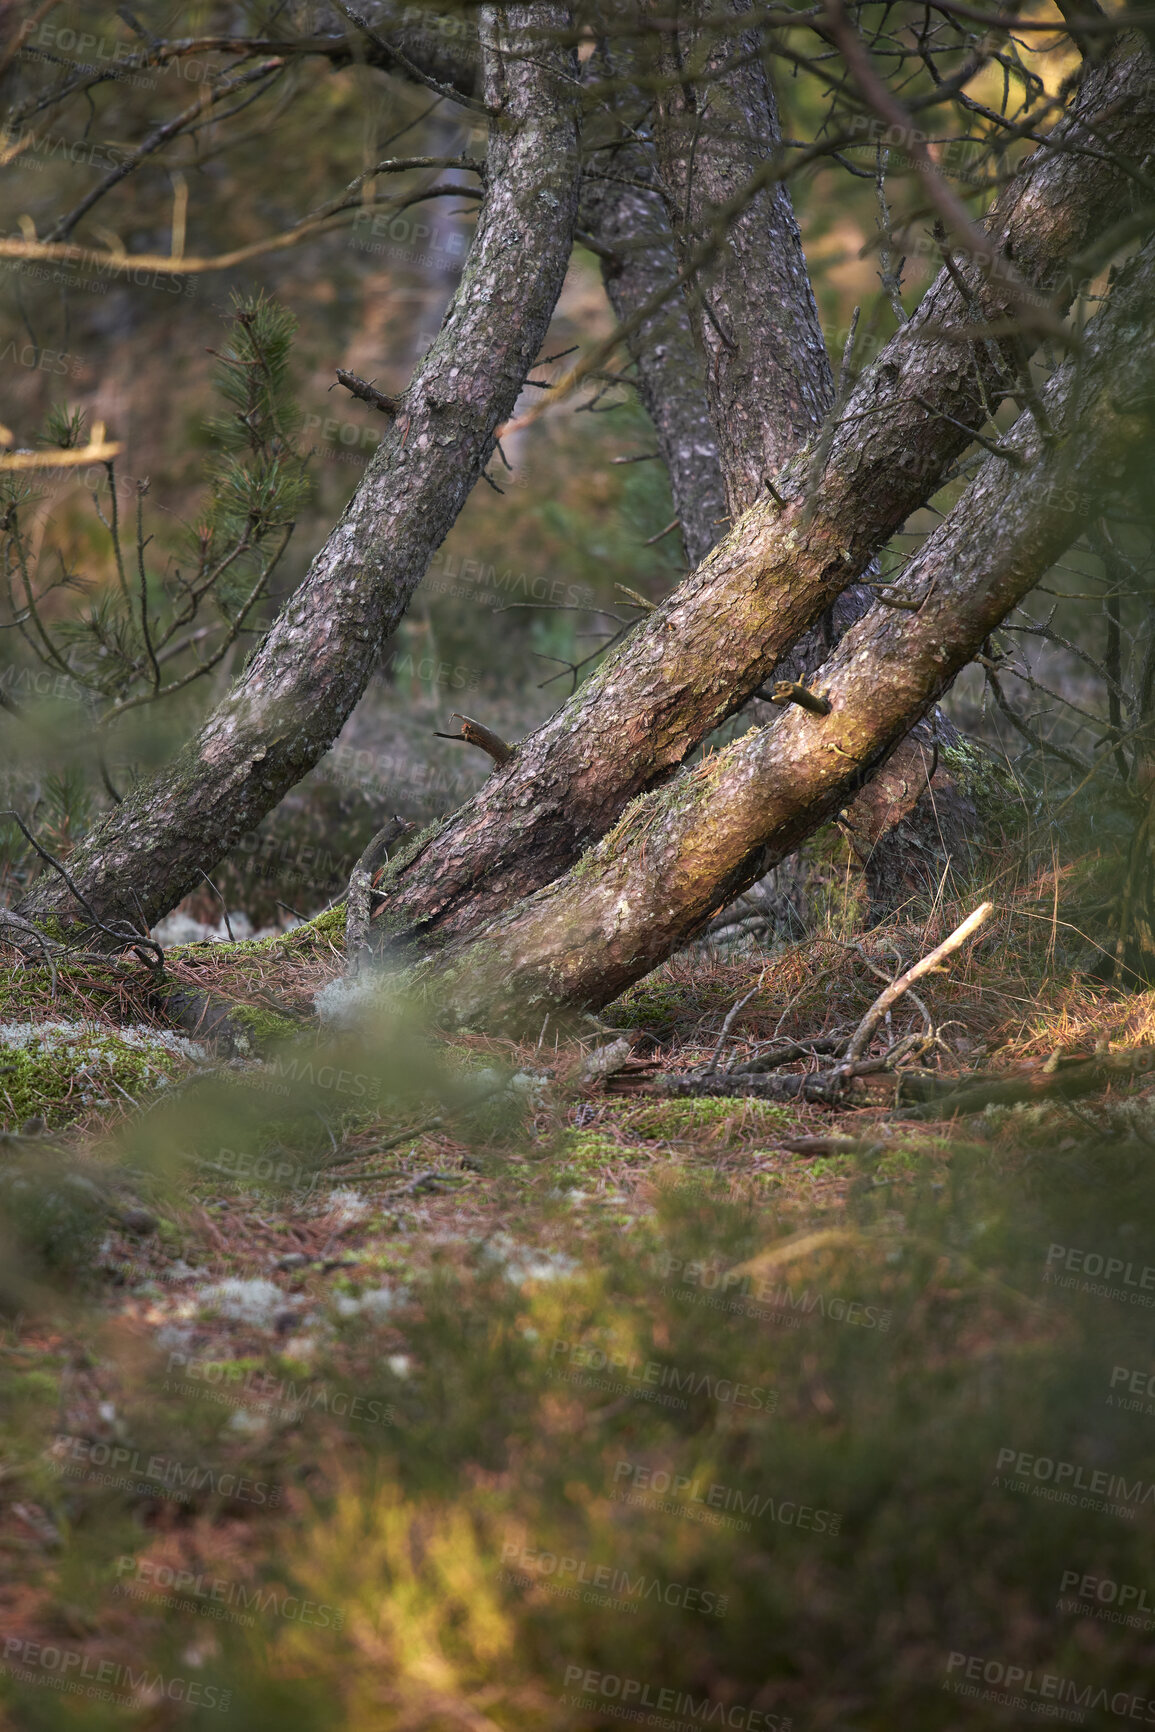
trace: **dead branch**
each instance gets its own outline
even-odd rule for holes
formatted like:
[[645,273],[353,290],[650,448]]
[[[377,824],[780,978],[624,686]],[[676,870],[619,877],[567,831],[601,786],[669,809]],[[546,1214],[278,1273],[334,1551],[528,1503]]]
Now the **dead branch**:
[[863,1018],[851,1039],[847,1049],[847,1058],[851,1064],[861,1059],[878,1024],[889,1009],[920,979],[939,968],[946,959],[957,950],[983,925],[993,911],[993,903],[985,902],[936,948],[920,961],[893,981],[878,997]]
[[1113,1082],[1127,1081],[1155,1066],[1155,1047],[1142,1047],[1125,1053],[1090,1056],[1084,1054],[1054,1055],[1042,1068],[1010,1074],[982,1073],[970,1078],[964,1087],[955,1086],[959,1080],[924,1077],[904,1079],[900,1086],[902,1093],[933,1096],[897,1112],[896,1118],[914,1120],[945,1120],[957,1116],[984,1112],[987,1106],[1006,1106],[1048,1100],[1065,1101],[1102,1090]]
[[371,893],[373,876],[387,856],[390,846],[413,829],[413,824],[394,814],[368,844],[352,871],[348,886],[345,936],[346,954],[350,963],[355,965],[362,951],[367,947],[369,922],[371,917]]
[[0,471],[26,471],[87,466],[95,462],[106,462],[120,454],[124,448],[122,442],[105,440],[105,422],[97,422],[93,428],[90,441],[84,446],[70,449],[35,451],[21,449],[0,455]]
[[727,1036],[736,1017],[745,1006],[761,992],[767,968],[763,968],[755,986],[742,997],[734,1003],[726,1015],[711,1057],[702,1074],[710,1077],[716,1070],[718,1059]]
[[454,712],[452,716],[462,722],[462,731],[459,735],[448,734],[435,730],[435,736],[471,744],[485,751],[493,760],[496,766],[504,765],[513,755],[516,748],[507,744],[492,730],[477,721]]
[[336,368],[336,380],[352,393],[354,398],[368,403],[383,413],[394,416],[399,413],[401,405],[399,399],[391,397],[376,389],[372,382],[365,381],[345,369]]
[[[134,931],[127,921],[118,922],[123,931],[118,932],[101,921],[63,864],[40,844],[16,811],[8,809],[0,812],[0,818],[11,818],[40,858],[58,874],[87,916],[94,928],[114,940],[119,948],[132,948],[142,961],[158,975],[164,975],[164,952],[161,945],[144,933]],[[143,953],[145,949],[155,952],[155,959],[151,959]]]
[[[825,716],[831,713],[832,706],[828,699],[812,691],[801,682],[781,681],[776,683],[769,693],[768,698],[771,703],[780,706],[793,703],[818,716]],[[764,695],[759,691],[758,696]]]

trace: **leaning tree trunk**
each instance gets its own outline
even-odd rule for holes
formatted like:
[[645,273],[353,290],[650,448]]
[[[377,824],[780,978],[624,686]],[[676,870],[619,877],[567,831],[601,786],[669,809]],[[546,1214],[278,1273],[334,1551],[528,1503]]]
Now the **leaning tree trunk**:
[[[875,553],[931,493],[987,418],[986,393],[1001,389],[1012,358],[994,340],[974,341],[976,295],[991,325],[1014,324],[1014,296],[965,265],[942,273],[911,318],[857,381],[819,467],[804,452],[778,474],[785,511],[768,498],[753,506],[698,569],[609,656],[566,705],[521,745],[478,794],[443,825],[415,840],[392,866],[381,924],[391,935],[429,946],[469,937],[488,919],[568,869],[587,846],[610,829],[631,799],[668,779],[703,738],[749,699],[804,630],[862,573]],[[1132,36],[1086,74],[1072,113],[1056,128],[1054,148],[1041,148],[994,206],[987,231],[1047,301],[1066,308],[1073,296],[1072,262],[1131,211],[1133,184],[1117,159],[1143,163],[1155,139],[1155,82],[1146,45]],[[1094,128],[1094,154],[1077,153]]]
[[[756,501],[784,462],[836,411],[834,383],[789,190],[781,180],[770,180],[726,228],[725,240],[689,292],[694,334],[706,362],[707,393],[721,451],[731,513],[736,517]],[[757,29],[746,24],[745,0],[730,0],[730,28],[715,0],[692,0],[679,15],[677,30],[658,34],[655,142],[680,260],[683,266],[716,235],[717,214],[784,154],[780,120]],[[945,716],[924,721],[919,738],[900,743],[877,783],[864,787],[850,803],[845,819],[862,861],[872,912],[876,917],[942,880],[944,863],[964,862],[979,831],[976,809],[945,764],[931,763],[923,745],[960,737]],[[781,657],[767,684],[805,679],[872,603],[871,588],[852,584]]]
[[[570,28],[570,14],[559,5],[537,3],[491,11],[483,88],[491,119],[485,196],[473,245],[442,328],[401,401],[401,407],[343,516],[236,683],[172,766],[124,799],[73,852],[69,871],[89,904],[106,923],[159,919],[318,762],[352,711],[424,572],[496,447],[496,429],[509,416],[545,337],[570,258],[580,176],[576,56],[555,44]],[[84,915],[63,883],[45,875],[21,902],[21,914],[84,924]]]
[[[1112,494],[1125,494],[1150,463],[1154,405],[1148,382],[1155,369],[1155,246],[1153,239],[1119,276],[1105,310],[1086,332],[1084,354],[1065,363],[1042,394],[1046,416],[1057,437],[1044,443],[1033,415],[1024,414],[1001,445],[1013,455],[990,457],[960,502],[924,544],[903,579],[918,606],[898,613],[878,603],[847,633],[815,683],[831,705],[824,717],[793,707],[772,727],[751,732],[664,788],[635,801],[615,828],[571,870],[478,933],[423,964],[428,992],[448,1020],[536,1028],[558,1006],[598,1009],[701,930],[712,915],[832,814],[927,709]],[[1055,506],[1071,495],[1088,503],[1079,514]]]
[[[468,270],[441,334],[409,390],[409,413],[386,439],[357,497],[236,687],[170,772],[126,800],[71,857],[78,886],[106,918],[158,917],[320,757],[359,695],[383,638],[393,629],[426,561],[492,447],[493,432],[534,354],[565,264],[563,237],[577,196],[573,84],[552,52],[514,57],[506,79],[498,57],[489,58],[487,85],[505,101],[494,127],[492,182]],[[916,316],[861,380],[817,478],[797,464],[782,484],[788,497],[806,491],[813,507],[805,530],[764,502],[586,685],[436,837],[423,836],[395,872],[390,924],[440,939],[476,929],[480,920],[565,870],[590,841],[607,831],[633,795],[666,779],[704,735],[747,701],[787,647],[862,570],[875,550],[932,491],[969,436],[984,420],[983,392],[998,381],[997,347],[961,338],[972,322],[970,300],[943,274]],[[989,227],[1043,294],[1056,292],[1065,263],[1128,211],[1130,183],[1116,162],[1146,158],[1152,130],[1153,83],[1146,51],[1122,42],[1085,80],[1071,115],[1055,130],[1060,150],[1042,149],[997,205]],[[25,912],[73,918],[76,907],[60,885],[41,879],[22,905]],[[470,292],[485,284],[497,295],[510,324],[494,333],[491,307]],[[987,286],[983,305],[992,320],[1009,311],[1012,299]],[[510,234],[532,237],[540,252],[531,261],[506,243]],[[516,14],[547,29],[558,16],[545,8]],[[1093,155],[1074,155],[1090,124],[1096,128]],[[374,581],[363,577],[361,564],[379,562]],[[556,232],[539,211],[552,200]]]

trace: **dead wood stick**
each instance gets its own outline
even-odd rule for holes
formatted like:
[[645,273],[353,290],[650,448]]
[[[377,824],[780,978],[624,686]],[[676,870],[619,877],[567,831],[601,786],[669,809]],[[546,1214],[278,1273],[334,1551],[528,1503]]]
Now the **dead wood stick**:
[[[801,682],[780,681],[775,684],[768,695],[770,703],[780,706],[793,703],[816,715],[825,716],[831,713],[832,706],[827,698],[811,690]],[[756,695],[762,696],[764,690],[760,689]]]
[[847,1077],[872,1073],[885,1067],[885,1058],[859,1061],[849,1072],[843,1068],[834,1071],[757,1074],[716,1074],[705,1076],[665,1074],[655,1078],[655,1093],[676,1098],[710,1097],[751,1098],[773,1100],[801,1100],[830,1105],[838,1104],[844,1094]]
[[763,968],[755,986],[736,1002],[730,1009],[726,1016],[711,1057],[702,1074],[708,1076],[714,1074],[724,1042],[737,1015],[762,989],[767,968]]
[[838,1056],[846,1049],[846,1036],[823,1036],[810,1040],[803,1040],[787,1043],[757,1056],[728,1074],[739,1077],[768,1072],[788,1063],[821,1055]]
[[[979,1073],[962,1086],[941,1093],[937,1088],[933,1097],[895,1113],[896,1118],[914,1120],[945,1120],[953,1117],[983,1112],[987,1106],[1008,1106],[1047,1099],[1068,1100],[1103,1090],[1114,1082],[1126,1082],[1150,1070],[1155,1059],[1155,1049],[1144,1047],[1131,1052],[1091,1057],[1072,1055],[1065,1063],[1060,1055],[1041,1069],[1011,1073]],[[919,1093],[928,1085],[920,1082]]]
[[389,396],[376,388],[372,382],[363,380],[345,369],[337,368],[336,375],[338,382],[352,393],[354,398],[368,403],[383,413],[393,416],[398,414],[400,407],[400,400]]
[[353,964],[368,945],[368,932],[371,913],[371,890],[373,875],[386,857],[389,846],[413,829],[412,823],[394,815],[372,839],[351,873],[347,894],[346,923],[346,957]]
[[463,731],[458,735],[446,734],[435,730],[436,737],[462,741],[479,747],[489,755],[497,766],[505,764],[513,755],[515,748],[507,744],[493,730],[474,720],[454,711],[453,717],[461,722]]
[[915,982],[936,969],[972,935],[991,915],[994,904],[985,901],[934,950],[887,986],[867,1011],[851,1039],[847,1051],[847,1063],[853,1063],[861,1058],[878,1024],[889,1010]]
[[836,1134],[779,1139],[774,1139],[777,1146],[787,1152],[809,1157],[850,1154],[886,1146],[881,1141]]

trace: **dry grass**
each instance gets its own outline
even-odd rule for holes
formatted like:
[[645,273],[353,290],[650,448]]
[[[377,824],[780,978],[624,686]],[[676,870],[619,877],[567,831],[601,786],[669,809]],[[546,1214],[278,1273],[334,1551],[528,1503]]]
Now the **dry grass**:
[[[946,1126],[896,1124],[881,1097],[851,1107],[667,1100],[641,1090],[621,1096],[579,1077],[595,1033],[582,1040],[427,1035],[448,1077],[483,1068],[540,1079],[489,1116],[398,1096],[362,1110],[305,1095],[269,1112],[269,1137],[300,1113],[299,1152],[318,1182],[286,1193],[187,1166],[148,1192],[154,1231],[109,1224],[92,1265],[0,1345],[11,1418],[0,1504],[6,1630],[108,1659],[149,1658],[172,1671],[194,1649],[204,1676],[229,1683],[240,1724],[296,1723],[310,1732],[575,1729],[603,1722],[561,1701],[569,1664],[792,1713],[856,1699],[864,1732],[907,1722],[955,1732],[937,1676],[956,1637],[944,1611],[964,1575],[974,1651],[1029,1653],[1075,1677],[1111,1666],[1060,1628],[1042,1602],[1080,1547],[1079,1519],[983,1490],[1002,1442],[1077,1456],[1064,1402],[1083,1426],[1137,1316],[1090,1317],[1039,1299],[1048,1239],[1111,1229],[1084,1223],[1136,1180],[1121,1119],[1085,1197],[1086,1152],[1120,1106],[1109,1098]],[[981,898],[976,894],[850,940],[825,932],[771,956],[677,956],[604,1013],[606,1026],[636,1028],[635,1057],[662,1071],[686,1070],[711,1054],[728,1009],[762,978],[762,990],[737,1019],[723,1062],[769,1040],[853,1028],[883,983],[939,942]],[[957,1073],[1155,1039],[1155,994],[1120,994],[1071,970],[1052,878],[1007,889],[981,938],[922,990],[945,1044],[933,1062]],[[738,1534],[611,1501],[621,1461],[798,1497],[843,1513],[845,1540],[811,1542],[780,1529]],[[283,1488],[274,1508],[198,1493],[181,1503],[52,1479],[45,1447],[62,1425],[70,1435],[198,1460]],[[174,979],[300,1020],[342,959],[320,933],[260,947],[185,947],[169,959]],[[550,1376],[550,1343],[562,1338],[778,1391],[772,1423],[723,1404],[674,1413]],[[500,1576],[511,1534],[523,1545],[728,1593],[733,1611],[716,1626],[678,1612],[590,1608]],[[133,1582],[173,1571],[340,1608],[339,1628],[279,1616],[218,1621],[162,1585],[139,1599],[115,1592],[114,1568],[130,1556]],[[98,970],[67,977],[67,1013],[146,1019],[135,979],[109,987]],[[788,1297],[747,1318],[708,1307],[723,1273],[750,1265]],[[115,1165],[143,1134],[127,1107],[72,1134]],[[266,1282],[273,1293],[262,1318],[235,1316],[196,1297],[209,1282]],[[1121,1523],[1096,1541],[1102,1574],[1137,1581],[1139,1540]],[[174,1342],[188,1359],[259,1378],[259,1391],[166,1377]],[[896,1319],[885,1337],[825,1315],[830,1299]],[[853,1138],[849,1151],[800,1157],[785,1142],[834,1132]],[[370,1426],[344,1417],[354,1396],[381,1402],[395,1418]],[[709,1274],[675,1282],[654,1274],[662,1259]],[[884,1586],[902,1577],[917,1584],[923,1610]],[[198,1108],[190,1095],[180,1140],[195,1147]],[[1120,1664],[1135,1665],[1140,1638],[1121,1633]],[[898,1006],[890,1038],[921,1021]]]

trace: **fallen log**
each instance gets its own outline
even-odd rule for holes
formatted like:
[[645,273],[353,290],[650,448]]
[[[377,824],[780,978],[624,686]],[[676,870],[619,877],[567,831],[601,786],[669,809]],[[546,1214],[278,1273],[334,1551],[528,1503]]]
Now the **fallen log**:
[[[989,1073],[973,1076],[964,1087],[932,1085],[922,1078],[914,1086],[931,1097],[897,1111],[895,1118],[907,1120],[938,1120],[983,1112],[988,1107],[1077,1098],[1104,1090],[1113,1083],[1128,1081],[1155,1067],[1155,1047],[1144,1047],[1125,1053],[1089,1056],[1056,1054],[1043,1067],[1008,1073]],[[903,1078],[900,1090],[910,1087]]]

